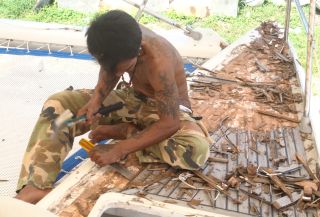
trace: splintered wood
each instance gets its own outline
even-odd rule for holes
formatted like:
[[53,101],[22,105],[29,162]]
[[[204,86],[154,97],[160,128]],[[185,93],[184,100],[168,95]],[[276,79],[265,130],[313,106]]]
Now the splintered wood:
[[248,44],[243,44],[238,47],[232,52],[232,57],[226,60],[219,69],[206,70],[198,73],[198,75],[189,79],[191,92],[190,96],[194,112],[204,117],[203,121],[206,127],[211,131],[215,130],[219,123],[219,118],[228,116],[230,118],[229,127],[256,130],[268,130],[279,127],[296,127],[299,122],[296,107],[296,103],[302,102],[302,98],[301,93],[292,93],[292,87],[297,85],[297,80],[287,44],[283,40],[280,36],[281,34],[278,27],[271,23],[265,22],[256,30],[260,33],[261,37]]
[[[104,168],[100,168],[100,170],[96,171],[92,171],[92,174],[88,174],[88,179],[83,180],[67,192],[65,192],[65,196],[61,200],[59,204],[57,204],[50,208],[50,211],[62,217],[87,217],[99,197],[104,193],[112,191],[114,192],[118,192],[126,188],[127,184],[131,182],[117,172],[111,169],[107,169],[104,173]],[[142,168],[137,159],[135,154],[129,154],[123,166],[127,168],[130,172],[137,175]]]
[[250,43],[237,47],[231,52],[232,57],[218,69],[213,69],[202,67],[203,72],[193,77],[188,78],[190,82],[191,98],[195,116],[201,115],[204,123],[211,133],[214,142],[210,148],[210,154],[206,166],[198,171],[188,171],[173,170],[158,171],[144,170],[132,183],[139,182],[141,186],[135,185],[148,196],[157,195],[165,202],[172,199],[176,202],[193,208],[213,211],[217,208],[249,215],[268,216],[297,216],[301,215],[316,216],[316,208],[320,208],[320,202],[319,177],[311,171],[304,157],[304,149],[297,126],[299,122],[296,105],[302,101],[301,94],[293,92],[294,86],[297,90],[297,80],[287,44],[281,39],[279,29],[272,23],[267,22],[262,24],[257,30],[261,36]]
[[299,93],[294,93],[292,89],[298,89],[297,80],[287,44],[283,41],[279,28],[271,22],[265,22],[257,30],[261,36],[247,44],[238,45],[231,53],[231,57],[218,68],[210,69],[201,67],[206,72],[190,78],[190,95],[195,115],[201,114],[202,120],[211,133],[213,142],[210,147],[210,155],[206,165],[197,171],[184,171],[161,164],[138,165],[137,161],[126,162],[126,166],[136,166],[139,175],[130,182],[114,172],[108,172],[98,179],[91,185],[72,203],[59,212],[60,216],[87,216],[99,194],[119,188],[125,194],[134,194],[141,197],[152,198],[168,203],[173,203],[214,212],[217,208],[233,212],[230,216],[241,214],[264,216],[316,216],[320,205],[320,184],[319,179],[320,167],[315,175],[308,165],[308,161],[304,158],[305,154],[304,147],[297,127],[299,122],[296,106],[303,99]]
[[[160,166],[161,170],[153,168],[147,168],[141,172],[137,178],[132,181],[128,188],[139,189],[139,194],[152,198],[153,194],[164,201],[173,200],[180,205],[183,204],[192,208],[210,210],[209,208],[218,208],[250,215],[256,213],[260,216],[297,215],[302,211],[309,215],[315,215],[316,208],[320,208],[320,196],[318,176],[312,172],[301,155],[304,153],[298,130],[289,128],[281,128],[268,132],[255,132],[230,128],[223,125],[211,135],[214,141],[210,149],[211,154],[207,163],[203,169],[194,171],[186,171]],[[258,152],[246,148],[253,145]],[[224,146],[236,147],[237,152]]]

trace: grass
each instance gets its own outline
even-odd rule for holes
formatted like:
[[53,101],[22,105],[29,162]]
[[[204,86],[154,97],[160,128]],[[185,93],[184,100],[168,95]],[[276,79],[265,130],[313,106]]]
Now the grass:
[[83,13],[79,13],[69,9],[59,8],[55,5],[51,7],[47,7],[43,9],[39,12],[38,13],[31,11],[26,13],[23,19],[35,21],[52,23],[73,24],[80,25],[82,26],[87,25],[93,15],[88,15]]
[[35,0],[0,0],[0,18],[20,19],[25,20],[53,23],[70,24],[77,25],[86,26],[95,15],[96,14],[88,14],[75,11],[70,9],[60,8],[55,4],[49,7],[46,7],[38,11],[34,11],[33,7],[35,3]]
[[[201,27],[210,28],[217,32],[227,41],[231,43],[248,31],[258,26],[261,22],[269,20],[277,21],[280,25],[284,26],[285,18],[285,6],[275,6],[267,0],[262,6],[256,7],[248,7],[240,0],[238,17],[212,16],[201,19],[191,16],[187,16],[170,11],[163,14],[166,16],[177,21],[183,25],[189,25]],[[57,5],[53,5],[36,12],[32,10],[35,0],[0,0],[0,18],[6,18],[58,23],[84,26],[89,24],[94,17],[101,12],[88,14],[66,9],[58,8]],[[306,51],[307,39],[305,31],[300,21],[297,10],[294,6],[291,13],[290,30],[289,37],[297,52],[300,62],[304,68],[306,64]],[[320,95],[320,85],[315,85],[320,82],[320,73],[315,60],[313,74],[314,78],[313,87],[313,91],[315,94]],[[158,25],[163,25],[156,18],[144,14],[140,21],[143,24],[155,23]],[[320,34],[319,25],[317,25],[316,34],[316,38],[318,38],[316,45],[319,54],[318,61],[320,61]],[[308,7],[304,7],[304,11],[308,17]],[[134,15],[136,10],[130,12]]]
[[16,19],[24,16],[25,12],[31,10],[34,4],[34,1],[28,0],[0,0],[0,17],[7,18],[11,18]]

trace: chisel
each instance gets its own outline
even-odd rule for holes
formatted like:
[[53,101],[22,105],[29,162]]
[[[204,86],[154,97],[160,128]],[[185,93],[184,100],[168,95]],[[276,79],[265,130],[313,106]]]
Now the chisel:
[[[54,122],[54,128],[56,131],[65,127],[71,127],[80,122],[86,121],[87,120],[87,116],[86,114],[76,117],[74,117],[74,114],[68,109],[62,113]],[[112,112],[115,111],[122,109],[124,105],[124,103],[120,102],[107,106],[103,106],[93,115],[99,114],[103,115],[107,115]]]
[[[129,180],[132,180],[134,177],[134,175],[126,168],[119,163],[113,163],[109,165],[123,176]],[[92,149],[94,146],[94,144],[87,140],[83,138],[82,138],[79,143],[82,148],[87,152],[89,153]]]

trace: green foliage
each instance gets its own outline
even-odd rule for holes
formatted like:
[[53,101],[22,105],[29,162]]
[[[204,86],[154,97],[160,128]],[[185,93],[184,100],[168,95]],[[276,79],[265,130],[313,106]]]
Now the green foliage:
[[63,8],[59,8],[55,5],[51,6],[45,7],[38,11],[38,12],[34,11],[30,11],[25,15],[24,19],[29,20],[43,22],[49,22],[67,24],[87,25],[92,18],[93,14],[88,15],[83,13],[77,12],[73,10]]
[[[152,16],[145,14],[144,13],[141,17],[139,22],[143,24],[153,23],[157,23],[158,21],[158,19]],[[134,16],[136,13],[133,14],[133,15]]]
[[22,18],[26,12],[30,11],[33,7],[35,3],[35,0],[0,0],[0,17],[7,18],[14,18],[14,19],[18,18]]
[[[213,16],[205,17],[200,24],[201,27],[211,28],[216,31],[230,43],[236,40],[240,36],[252,29],[258,26],[261,22],[269,20],[274,20],[280,23],[284,23],[284,18],[283,14],[285,13],[285,8],[276,6],[270,3],[265,3],[263,6],[257,7],[242,6],[242,8],[239,12],[238,17]],[[277,11],[277,13],[274,12]]]
[[[177,23],[181,24],[182,25],[191,25],[195,23],[200,19],[194,16],[189,16],[178,13],[172,10],[162,14],[162,16],[164,16],[170,19],[177,21]],[[143,24],[158,23],[160,23],[159,19],[156,18],[152,16],[145,14],[143,14],[139,22]],[[134,12],[133,17],[135,14]]]
[[194,16],[189,16],[178,13],[172,10],[167,12],[166,11],[165,16],[166,16],[174,20],[178,21],[179,24],[186,25],[192,25],[198,21],[200,20],[200,19]]
[[246,6],[245,1],[246,0],[239,0],[238,5],[238,9],[241,10]]

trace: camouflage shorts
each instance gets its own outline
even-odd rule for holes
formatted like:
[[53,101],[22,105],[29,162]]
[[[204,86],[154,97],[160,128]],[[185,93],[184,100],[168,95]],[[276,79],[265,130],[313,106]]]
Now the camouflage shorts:
[[[42,189],[51,188],[61,168],[63,161],[72,147],[74,138],[87,132],[91,129],[78,126],[63,129],[57,134],[54,133],[52,126],[53,121],[65,110],[68,109],[75,114],[83,106],[88,102],[93,92],[92,90],[67,90],[50,96],[44,105],[42,111],[33,131],[24,157],[17,189],[19,190],[25,185],[30,184]],[[194,122],[200,126],[202,130],[201,132],[183,128],[177,131],[174,135],[160,143],[151,146],[137,153],[140,162],[164,162],[176,167],[192,170],[197,169],[205,163],[209,154],[209,149],[210,137],[201,122],[196,121],[188,114],[184,112],[180,112],[180,121]],[[102,119],[102,124],[113,124],[125,122],[135,123],[140,128],[145,128],[156,122],[159,118],[155,101],[135,92],[132,88],[121,90],[114,90],[103,102],[105,106],[121,101],[125,103],[125,108],[114,112]]]

